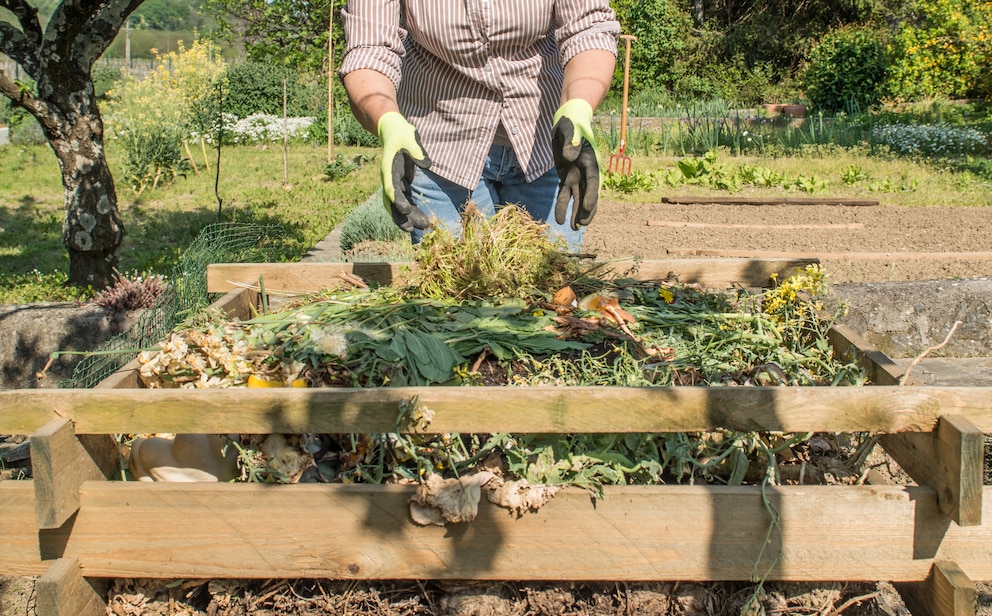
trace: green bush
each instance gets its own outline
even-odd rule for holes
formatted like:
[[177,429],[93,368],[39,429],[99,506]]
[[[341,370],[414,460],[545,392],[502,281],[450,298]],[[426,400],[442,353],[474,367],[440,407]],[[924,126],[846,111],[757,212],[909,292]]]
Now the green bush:
[[[617,0],[612,3],[617,13],[623,32],[637,36],[631,47],[630,82],[630,91],[666,87],[670,89],[681,73],[676,64],[690,38],[691,18],[677,3],[669,0]],[[623,54],[624,45],[621,40],[621,52],[613,82],[622,85],[624,59]]]
[[867,109],[875,105],[881,100],[889,65],[888,55],[884,46],[873,31],[856,28],[842,28],[827,34],[811,52],[801,77],[806,95],[814,107],[831,112],[843,111],[855,108]]
[[743,55],[737,55],[730,64],[708,66],[705,76],[718,88],[718,94],[720,98],[742,106],[753,106],[766,102],[772,102],[767,97],[773,82],[774,70],[770,65],[748,66],[747,62]]
[[[380,143],[376,135],[371,134],[362,127],[352,113],[349,107],[338,107],[335,116],[335,124],[334,139],[336,144],[340,145],[370,147],[380,147]],[[326,113],[321,113],[309,127],[306,140],[312,143],[327,143],[327,117]]]
[[315,77],[302,74],[286,66],[259,62],[247,61],[229,66],[226,74],[227,86],[224,103],[224,111],[242,118],[259,113],[281,117],[283,113],[284,87],[285,82],[287,115],[293,117],[314,117],[326,109],[327,94],[326,82],[322,83]]
[[184,153],[184,142],[194,135],[204,135],[216,113],[217,83],[225,71],[225,62],[217,55],[211,53],[211,44],[196,41],[188,51],[181,44],[178,50],[160,57],[158,66],[142,80],[127,73],[108,94],[108,100],[103,106],[109,137],[124,148],[123,179],[139,194],[148,187],[153,188],[186,172],[191,166]]

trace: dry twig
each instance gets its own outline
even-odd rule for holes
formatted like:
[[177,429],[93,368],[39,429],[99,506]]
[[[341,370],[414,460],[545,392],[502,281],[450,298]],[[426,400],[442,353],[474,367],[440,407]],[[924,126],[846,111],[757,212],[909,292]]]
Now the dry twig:
[[901,386],[909,381],[909,376],[912,370],[931,352],[940,349],[947,345],[958,327],[962,325],[962,321],[958,320],[953,325],[944,340],[940,344],[929,347],[912,360],[904,374],[900,377],[899,382]]

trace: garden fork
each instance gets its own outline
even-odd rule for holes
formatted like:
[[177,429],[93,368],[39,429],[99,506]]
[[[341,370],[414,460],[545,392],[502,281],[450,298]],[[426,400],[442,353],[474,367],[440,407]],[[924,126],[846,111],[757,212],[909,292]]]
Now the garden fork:
[[622,173],[629,177],[631,173],[632,161],[630,157],[625,155],[626,145],[628,96],[631,42],[638,39],[634,35],[620,35],[625,42],[625,56],[621,119],[619,152],[610,156],[608,173]]

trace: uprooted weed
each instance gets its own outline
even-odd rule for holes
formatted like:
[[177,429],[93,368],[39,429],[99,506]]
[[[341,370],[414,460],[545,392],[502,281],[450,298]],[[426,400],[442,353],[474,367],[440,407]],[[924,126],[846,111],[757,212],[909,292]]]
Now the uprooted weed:
[[505,297],[526,297],[554,291],[575,281],[581,275],[576,260],[565,254],[563,243],[548,238],[545,233],[546,226],[535,221],[522,208],[512,205],[501,208],[494,217],[486,219],[471,202],[463,214],[460,235],[439,227],[427,234],[417,248],[415,260],[419,269],[413,284],[421,297],[436,299],[489,299]]

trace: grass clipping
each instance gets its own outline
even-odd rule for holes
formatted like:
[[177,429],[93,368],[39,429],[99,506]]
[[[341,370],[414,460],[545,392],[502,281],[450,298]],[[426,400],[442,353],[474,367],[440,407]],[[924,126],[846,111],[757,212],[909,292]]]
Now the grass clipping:
[[575,260],[567,256],[564,242],[546,237],[547,226],[532,219],[526,211],[516,205],[507,205],[489,219],[470,202],[462,214],[461,237],[443,228],[437,228],[426,235],[415,251],[419,271],[413,283],[421,297],[436,299],[488,299],[506,297],[527,297],[561,289],[579,276]]

